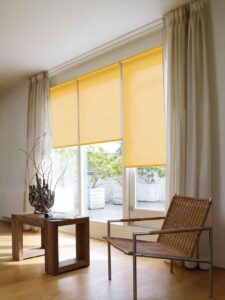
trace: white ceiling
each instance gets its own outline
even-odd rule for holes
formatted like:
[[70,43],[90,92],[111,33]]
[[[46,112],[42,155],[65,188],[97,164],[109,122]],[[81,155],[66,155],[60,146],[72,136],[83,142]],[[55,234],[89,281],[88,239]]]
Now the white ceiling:
[[160,18],[165,13],[189,1],[187,0],[0,0],[0,92],[10,87],[22,79],[33,74],[43,70],[49,70],[65,62],[144,25]]

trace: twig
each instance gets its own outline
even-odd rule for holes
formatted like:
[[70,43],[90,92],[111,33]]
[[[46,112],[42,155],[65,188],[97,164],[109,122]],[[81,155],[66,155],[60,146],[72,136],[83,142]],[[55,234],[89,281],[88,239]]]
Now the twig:
[[44,145],[46,134],[43,136],[42,148],[41,153],[41,168],[43,175],[43,179],[45,175],[44,170],[44,160],[43,159],[45,151],[44,150]]
[[[26,161],[28,173],[28,179],[29,177],[29,158],[33,163],[34,167],[35,167],[36,171],[34,175],[33,177],[32,175],[32,180],[36,173],[37,173],[41,176],[43,175],[39,172],[39,168],[38,170],[35,166],[35,164],[31,156],[31,152],[29,153],[26,151],[22,149],[19,150],[23,152],[27,155],[27,159]],[[25,178],[25,182],[27,185],[27,181]],[[29,186],[31,182],[31,181],[30,179]]]
[[[47,177],[47,182],[49,186],[50,190],[51,188],[51,184],[49,184],[49,180],[51,172],[52,172],[52,168],[53,164],[52,159],[50,155],[46,156],[50,159],[50,164],[49,171]],[[53,179],[53,174],[52,177]]]

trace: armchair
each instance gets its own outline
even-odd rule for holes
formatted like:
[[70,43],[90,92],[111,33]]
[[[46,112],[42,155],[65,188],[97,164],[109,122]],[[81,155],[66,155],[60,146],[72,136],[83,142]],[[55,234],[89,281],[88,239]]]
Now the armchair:
[[[170,270],[171,274],[173,271],[173,260],[181,261],[202,262],[209,264],[209,296],[212,297],[212,262],[213,258],[212,245],[212,227],[204,227],[205,222],[212,203],[210,199],[202,199],[183,196],[174,195],[166,215],[165,217],[139,218],[112,220],[108,220],[107,227],[107,236],[105,238],[108,243],[108,279],[111,280],[111,245],[128,255],[133,255],[133,299],[137,300],[137,257],[148,257],[160,259],[167,259],[171,261]],[[148,220],[160,220],[164,218],[164,220],[161,230],[155,230],[147,232],[141,232],[133,233],[133,239],[129,239],[113,237],[111,235],[111,223],[120,222],[132,222]],[[194,257],[194,253],[197,248],[200,235],[203,231],[207,231],[209,235],[209,258],[204,258]],[[157,242],[139,240],[138,237],[148,235],[158,235]]]

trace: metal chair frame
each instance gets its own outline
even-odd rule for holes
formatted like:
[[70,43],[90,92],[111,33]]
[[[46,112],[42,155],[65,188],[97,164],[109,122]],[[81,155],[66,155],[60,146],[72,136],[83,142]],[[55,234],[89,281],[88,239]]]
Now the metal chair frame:
[[[173,272],[173,260],[180,261],[185,261],[209,264],[209,286],[208,290],[209,294],[209,298],[213,296],[213,267],[212,269],[213,261],[213,232],[212,227],[207,227],[203,226],[205,227],[187,228],[171,229],[155,230],[147,232],[139,232],[133,233],[133,238],[132,242],[133,246],[133,300],[137,300],[137,257],[148,257],[160,259],[168,259],[171,261],[170,268],[170,272]],[[208,231],[209,241],[208,243],[209,247],[209,258],[199,258],[198,253],[198,248],[197,251],[197,257],[179,256],[173,256],[154,254],[143,253],[137,251],[137,241],[139,236],[172,234],[198,232],[200,233],[204,231]],[[123,219],[113,220],[107,220],[107,237],[105,237],[108,242],[108,279],[111,280],[111,245],[109,240],[111,236],[111,226],[110,228],[111,223],[122,222],[133,222],[142,221],[161,220],[167,218],[165,217],[138,218]],[[211,202],[211,199],[208,200]]]

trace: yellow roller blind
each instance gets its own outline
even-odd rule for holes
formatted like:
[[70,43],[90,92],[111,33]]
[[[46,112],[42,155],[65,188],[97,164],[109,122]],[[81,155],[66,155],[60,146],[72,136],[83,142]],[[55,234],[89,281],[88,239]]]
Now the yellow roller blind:
[[162,53],[162,47],[156,48],[148,52],[123,61],[123,73],[124,95],[124,159],[125,167],[130,167],[164,165],[165,163],[165,128],[164,111],[163,88],[162,54]]
[[80,140],[81,145],[117,140],[121,139],[121,105],[120,82],[119,66],[116,64],[89,74],[83,77],[79,78],[79,98]]
[[78,116],[77,93],[77,80],[73,80],[56,86],[51,88],[50,92],[51,100],[52,120],[53,148],[72,146],[78,145]]

